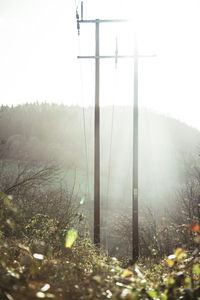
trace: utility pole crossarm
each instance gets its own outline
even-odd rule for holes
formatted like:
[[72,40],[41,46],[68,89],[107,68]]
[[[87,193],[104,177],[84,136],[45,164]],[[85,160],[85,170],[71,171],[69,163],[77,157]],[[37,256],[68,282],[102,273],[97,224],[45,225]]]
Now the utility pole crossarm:
[[[112,55],[110,56],[77,56],[78,59],[109,59],[116,58],[116,56],[112,56]],[[121,58],[119,59],[124,58],[149,58],[153,57],[152,58],[156,56],[157,55],[136,55],[138,56],[134,55],[117,55],[117,58]]]
[[126,19],[112,19],[114,20],[110,19],[106,19],[102,20],[98,19],[93,19],[95,20],[77,20],[78,23],[115,23],[120,22],[120,23],[124,22],[128,22],[128,20]]

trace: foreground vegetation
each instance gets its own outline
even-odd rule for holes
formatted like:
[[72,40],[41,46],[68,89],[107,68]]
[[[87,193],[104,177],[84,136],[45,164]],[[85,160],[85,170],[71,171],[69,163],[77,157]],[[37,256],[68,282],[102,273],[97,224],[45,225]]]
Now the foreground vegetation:
[[[76,176],[76,172],[84,169],[83,152],[80,156],[82,130],[78,130],[78,123],[83,111],[75,107],[69,107],[42,105],[27,105],[14,108],[1,107],[0,168],[0,300],[51,299],[191,299],[200,299],[200,256],[199,252],[200,236],[200,171],[199,156],[192,157],[192,145],[197,145],[199,133],[188,128],[191,134],[185,137],[186,127],[174,121],[172,128],[179,128],[176,136],[184,136],[184,143],[174,144],[175,148],[185,149],[187,145],[191,157],[185,161],[181,160],[179,166],[173,164],[173,171],[180,169],[181,181],[172,180],[174,188],[169,194],[161,193],[150,184],[150,189],[143,182],[141,186],[144,193],[140,200],[139,222],[140,252],[141,256],[136,264],[130,264],[130,255],[132,247],[131,233],[132,229],[128,199],[129,183],[121,195],[122,175],[119,179],[119,187],[110,199],[109,216],[105,214],[105,200],[102,194],[102,228],[106,224],[108,245],[105,240],[105,233],[102,229],[102,244],[107,245],[109,256],[105,250],[96,248],[90,240],[90,234],[93,222],[92,212],[93,204],[89,190],[85,191],[85,183],[81,186],[81,176]],[[157,162],[148,166],[152,176],[144,168],[147,179],[153,178],[152,170],[156,169],[155,165],[162,166]],[[74,176],[69,172],[72,168],[72,162],[76,162]],[[151,207],[151,199],[161,203]],[[163,156],[160,160],[166,159],[166,152],[161,151]],[[165,186],[160,183],[160,190],[165,191]],[[122,198],[125,210],[121,208]],[[49,119],[52,126],[49,131]],[[117,161],[125,162],[118,157]],[[164,165],[162,169],[168,172]],[[70,130],[71,126],[76,131]],[[157,175],[161,175],[160,170]]]
[[171,255],[162,260],[158,260],[155,252],[155,258],[139,260],[137,264],[125,268],[126,261],[119,261],[115,258],[106,256],[102,250],[96,249],[89,239],[81,234],[69,224],[65,227],[57,220],[43,214],[37,214],[27,221],[23,223],[18,210],[13,206],[11,198],[2,193],[0,199],[0,232],[1,236],[0,249],[0,299],[16,300],[31,299],[126,299],[196,299],[200,296],[200,264],[199,246],[200,238],[199,234],[200,228],[196,221],[188,227],[185,234],[194,238],[195,248],[193,252],[185,251],[179,247]]

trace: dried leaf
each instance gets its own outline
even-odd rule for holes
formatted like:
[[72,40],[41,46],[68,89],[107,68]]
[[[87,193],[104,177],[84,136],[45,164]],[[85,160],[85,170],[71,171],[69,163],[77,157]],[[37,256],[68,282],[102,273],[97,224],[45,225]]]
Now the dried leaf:
[[184,254],[185,256],[185,250],[184,252],[182,248],[177,248],[174,253],[174,254],[178,260],[183,258]]
[[44,259],[44,255],[36,253],[35,254],[34,252],[33,257],[39,260],[43,260]]
[[189,227],[189,230],[195,233],[200,231],[200,227],[197,222],[193,222]]
[[50,285],[49,284],[45,284],[41,289],[42,292],[45,292],[50,289]]
[[36,295],[37,298],[45,298],[45,294],[42,292],[37,292]]
[[125,269],[122,274],[124,277],[131,277],[133,274],[130,270],[126,269]]
[[174,260],[168,258],[166,261],[167,264],[170,268],[173,267],[174,263]]
[[101,277],[97,275],[95,276],[93,276],[93,280],[100,284],[101,282]]

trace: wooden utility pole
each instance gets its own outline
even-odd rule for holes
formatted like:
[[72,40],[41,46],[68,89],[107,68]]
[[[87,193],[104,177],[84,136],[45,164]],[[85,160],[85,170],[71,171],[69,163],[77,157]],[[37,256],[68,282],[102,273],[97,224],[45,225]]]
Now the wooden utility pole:
[[136,40],[135,42],[135,51],[134,56],[135,54],[134,65],[134,95],[133,116],[133,180],[132,187],[133,185],[132,192],[132,207],[133,211],[132,216],[132,257],[133,263],[137,261],[139,254],[139,246],[138,225],[138,54]]
[[94,158],[94,243],[98,245],[100,245],[100,118],[99,99],[99,95],[100,89],[99,91],[100,83],[100,70],[99,49],[99,23],[95,21],[95,57],[96,55],[95,62],[95,143],[94,147],[95,151]]
[[99,246],[100,244],[100,110],[99,106],[100,86],[100,58],[116,58],[116,56],[100,56],[99,43],[100,45],[99,31],[100,23],[126,22],[126,20],[101,20],[97,19],[93,20],[83,20],[81,17],[81,20],[77,19],[78,29],[80,32],[80,23],[95,23],[95,56],[78,56],[78,58],[95,59],[95,124],[94,129],[95,135],[94,140],[95,138],[94,145],[94,201],[94,243]]
[[134,93],[133,116],[133,173],[132,196],[132,243],[133,247],[132,256],[132,260],[133,264],[138,258],[139,254],[138,226],[138,57],[154,57],[154,55],[150,56],[143,55],[138,55],[137,48],[136,46],[134,55],[118,55],[116,50],[116,55],[112,56],[100,56],[99,43],[99,31],[100,23],[108,23],[123,22],[127,22],[127,20],[115,19],[117,20],[102,20],[98,19],[92,20],[83,20],[83,7],[81,10],[81,21],[77,16],[77,26],[79,34],[80,32],[80,23],[91,23],[95,24],[95,56],[78,56],[79,59],[95,59],[95,133],[94,152],[95,150],[94,159],[94,243],[99,246],[100,244],[100,112],[99,108],[100,74],[100,59],[109,59],[111,58],[116,60],[120,58],[130,58],[134,59]]

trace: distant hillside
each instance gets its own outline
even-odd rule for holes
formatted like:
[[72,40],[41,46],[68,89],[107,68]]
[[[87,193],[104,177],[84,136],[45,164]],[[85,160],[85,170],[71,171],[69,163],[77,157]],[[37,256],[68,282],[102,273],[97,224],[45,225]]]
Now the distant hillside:
[[[94,112],[92,108],[83,109],[76,106],[67,107],[66,105],[46,104],[27,104],[10,108],[3,105],[0,110],[0,151],[1,159],[29,160],[46,161],[54,160],[62,164],[64,168],[81,170],[82,174],[86,174],[86,162],[84,128],[84,115],[85,122],[90,184],[90,191],[92,191],[93,174]],[[200,132],[174,119],[159,115],[147,110],[142,110],[140,114],[139,139],[139,180],[140,196],[143,201],[156,204],[168,201],[168,194],[181,182],[184,168],[184,161],[188,155],[198,158],[200,139]],[[132,107],[119,107],[114,109],[114,117],[112,141],[111,173],[109,190],[107,186],[111,129],[112,107],[101,108],[101,158],[102,192],[103,197],[109,196],[109,205],[113,210],[117,207],[130,207],[131,203],[132,161]]]

